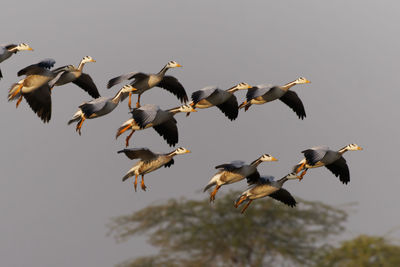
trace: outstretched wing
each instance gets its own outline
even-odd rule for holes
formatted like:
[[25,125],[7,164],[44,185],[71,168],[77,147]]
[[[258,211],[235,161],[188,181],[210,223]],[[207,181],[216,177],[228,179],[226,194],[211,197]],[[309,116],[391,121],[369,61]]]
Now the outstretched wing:
[[18,71],[17,75],[19,76],[26,75],[30,75],[39,74],[43,72],[43,70],[52,68],[54,66],[55,62],[55,60],[53,59],[46,59],[39,62],[40,63],[30,65]]
[[168,167],[168,168],[172,166],[174,164],[174,160],[172,157],[171,160],[165,164],[164,163],[164,167]]
[[88,74],[82,73],[79,78],[76,79],[72,82],[81,88],[85,91],[92,97],[95,99],[100,97],[100,95],[96,86],[94,82],[90,76]]
[[158,155],[152,152],[152,151],[147,148],[136,148],[132,149],[124,149],[117,152],[118,153],[123,153],[130,159],[137,159],[139,158],[144,161],[150,161],[156,158],[157,158]]
[[219,87],[214,86],[209,86],[201,89],[192,93],[191,97],[194,104],[195,104],[202,100],[207,98],[213,94],[218,88]]
[[313,147],[313,148],[302,151],[301,153],[303,153],[307,161],[310,165],[314,165],[321,160],[322,160],[325,155],[329,149],[327,146],[321,146],[317,147]]
[[154,105],[146,104],[139,108],[135,109],[131,112],[133,118],[136,122],[142,129],[146,127],[146,126],[154,121],[160,108],[158,106]]
[[285,189],[282,188],[269,195],[271,197],[291,207],[295,207],[297,202],[296,201],[292,195]]
[[83,103],[79,107],[82,111],[86,118],[88,118],[93,114],[104,108],[107,103],[107,98],[101,97],[91,101]]
[[223,164],[214,167],[217,169],[223,169],[227,171],[232,171],[240,168],[244,166],[245,164],[245,162],[243,161],[232,161],[231,163]]
[[327,168],[337,177],[339,176],[340,181],[345,184],[347,184],[350,180],[350,175],[348,166],[346,160],[342,157],[341,157],[333,163],[325,166]]
[[178,141],[178,129],[176,124],[176,120],[169,120],[161,124],[153,126],[153,127],[158,134],[163,137],[164,140],[171,146],[175,146],[175,145]]
[[238,109],[238,103],[236,98],[235,95],[232,94],[226,101],[221,104],[217,105],[217,108],[221,110],[225,115],[227,117],[231,120],[235,120],[237,117],[239,112]]
[[260,182],[260,175],[258,171],[256,170],[254,173],[246,177],[248,185],[256,184]]
[[288,90],[281,98],[280,96],[280,100],[288,106],[297,114],[300,119],[304,119],[306,116],[305,110],[302,102],[298,96],[296,92]]
[[111,79],[109,81],[107,85],[107,87],[108,89],[117,84],[125,80],[136,79],[144,79],[148,77],[148,75],[144,73],[140,72],[132,72],[130,73],[124,74]]
[[247,101],[249,101],[255,98],[263,95],[267,93],[271,88],[270,86],[266,85],[260,85],[253,87],[247,90],[246,97]]
[[162,88],[170,92],[176,96],[177,96],[180,101],[185,103],[188,101],[188,97],[184,88],[182,85],[175,77],[171,76],[164,76],[157,86]]
[[29,93],[25,93],[24,96],[26,100],[31,108],[41,119],[44,123],[46,123],[50,121],[51,117],[51,99],[50,88],[48,84],[46,83],[37,89]]

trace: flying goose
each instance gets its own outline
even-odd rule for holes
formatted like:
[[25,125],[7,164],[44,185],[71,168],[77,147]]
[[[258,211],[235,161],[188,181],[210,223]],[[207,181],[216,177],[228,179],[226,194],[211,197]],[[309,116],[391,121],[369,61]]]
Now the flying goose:
[[301,84],[310,83],[310,81],[303,77],[297,79],[282,86],[275,86],[259,85],[249,89],[246,95],[246,100],[238,108],[245,108],[246,112],[253,103],[258,105],[273,101],[274,100],[279,99],[287,105],[297,114],[300,119],[304,119],[306,116],[305,110],[302,102],[295,91],[288,90],[292,87],[297,84]]
[[[181,84],[175,77],[171,76],[165,76],[166,71],[171,68],[182,67],[181,65],[174,61],[170,61],[156,74],[148,74],[140,72],[133,72],[116,77],[108,81],[107,89],[125,80],[129,80],[134,79],[130,84],[138,90],[134,93],[138,95],[138,100],[136,106],[138,109],[140,106],[140,98],[143,93],[153,87],[157,86],[162,88],[172,93],[177,96],[179,100],[186,103],[188,99],[187,95],[184,88]],[[131,108],[131,92],[129,95],[129,108]],[[125,93],[122,97],[123,101],[127,96]]]
[[[0,46],[0,63],[11,57],[12,55],[18,53],[16,52],[27,50],[31,51],[33,50],[29,45],[25,43],[22,43],[17,45],[15,44],[11,44],[5,45]],[[0,68],[0,81],[2,77],[3,79],[2,73]]]
[[78,111],[76,112],[68,123],[68,125],[76,121],[79,121],[76,126],[76,130],[81,136],[81,129],[83,122],[87,119],[91,119],[103,116],[113,111],[117,106],[121,98],[124,93],[128,93],[137,89],[130,85],[126,85],[120,89],[117,94],[113,97],[105,98],[107,97],[100,97],[91,101],[82,103],[79,107]]
[[[189,104],[194,108],[198,108],[203,109],[215,106],[221,110],[224,114],[227,117],[231,120],[235,120],[238,115],[238,105],[236,97],[233,93],[239,90],[244,90],[252,87],[246,83],[240,83],[235,86],[231,88],[226,90],[222,90],[217,87],[213,86],[209,86],[199,90],[192,93],[192,102]],[[191,113],[187,113],[187,117],[188,115]]]
[[127,136],[126,141],[126,146],[130,145],[129,144],[129,140],[135,131],[153,127],[158,134],[163,137],[170,146],[174,146],[178,141],[178,133],[177,122],[174,117],[177,113],[182,112],[197,112],[189,105],[184,105],[177,107],[171,109],[165,110],[160,109],[158,105],[146,104],[132,111],[132,118],[123,123],[117,132],[116,137],[117,138],[123,133],[131,128],[131,133]]
[[142,190],[146,191],[146,187],[144,183],[144,175],[151,172],[156,170],[163,166],[165,167],[169,167],[174,164],[173,156],[181,154],[190,153],[190,150],[180,147],[167,154],[155,153],[147,148],[123,149],[117,153],[124,153],[130,159],[140,159],[126,174],[122,179],[123,182],[130,177],[135,176],[134,184],[135,192],[137,187],[137,179],[139,175],[142,175],[141,186]]
[[236,209],[242,202],[247,201],[247,203],[240,212],[244,214],[244,212],[254,199],[262,198],[268,196],[269,196],[291,207],[296,207],[296,202],[292,195],[286,190],[282,188],[283,184],[287,181],[291,179],[299,179],[295,173],[291,173],[275,182],[273,176],[263,176],[257,179],[248,179],[248,184],[253,186],[247,190],[243,192],[239,198],[236,201],[234,205]]
[[305,158],[298,163],[293,169],[294,172],[298,173],[303,170],[303,171],[299,177],[299,181],[303,178],[309,168],[315,168],[323,166],[327,168],[337,177],[339,176],[340,181],[346,185],[350,180],[350,175],[348,166],[345,160],[342,155],[347,151],[363,150],[356,144],[350,144],[337,151],[330,150],[328,146],[319,146],[315,147],[302,151],[305,157]]
[[250,177],[254,179],[257,179],[261,176],[257,170],[258,165],[262,162],[277,161],[277,159],[272,156],[268,154],[264,154],[254,161],[248,165],[243,161],[232,161],[231,163],[218,165],[214,168],[219,169],[219,170],[211,179],[204,189],[203,192],[207,191],[210,188],[215,185],[214,189],[210,196],[210,202],[215,200],[215,196],[219,189],[222,185],[234,183],[239,181],[247,177]]
[[9,90],[8,97],[8,101],[17,100],[16,107],[18,107],[24,96],[32,110],[46,123],[51,119],[51,89],[62,74],[54,74],[50,69],[55,63],[55,59],[45,59],[36,64],[33,64],[19,71],[17,76],[26,75],[26,77],[18,82],[13,84]]
[[95,99],[100,97],[98,90],[91,77],[87,74],[82,72],[85,64],[89,62],[97,62],[93,58],[89,56],[82,57],[82,59],[78,67],[71,65],[63,66],[53,70],[56,73],[63,72],[61,76],[56,83],[55,86],[60,86],[71,82],[75,84],[87,92],[91,96]]

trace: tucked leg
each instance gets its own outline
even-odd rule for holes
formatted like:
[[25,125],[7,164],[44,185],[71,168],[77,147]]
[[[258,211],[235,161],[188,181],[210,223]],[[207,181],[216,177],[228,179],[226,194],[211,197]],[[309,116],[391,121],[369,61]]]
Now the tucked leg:
[[303,170],[306,163],[305,159],[304,162],[300,164],[298,168],[296,170],[296,174],[300,172],[302,170]]
[[136,193],[137,190],[137,179],[139,175],[137,174],[135,174],[134,187]]
[[139,108],[140,106],[140,100],[141,94],[138,95],[138,100],[136,104],[136,108]]
[[246,210],[253,200],[249,200],[248,202],[241,211],[242,215],[243,214],[245,210]]
[[234,206],[235,206],[236,209],[244,200],[246,200],[247,197],[244,195],[243,194],[237,202],[236,202]]
[[131,98],[132,94],[133,93],[129,92],[129,96],[128,105],[129,109],[132,109],[131,104]]
[[146,191],[146,187],[144,183],[144,175],[142,175],[141,186],[142,190]]
[[18,100],[16,104],[16,107],[17,109],[22,100],[23,96],[21,95]]
[[135,130],[132,129],[130,134],[126,137],[126,147],[130,146],[129,145],[129,141],[135,131]]
[[301,172],[300,176],[298,176],[300,182],[302,180],[308,169],[306,169],[308,168],[304,169],[302,173]]
[[81,118],[77,125],[76,130],[79,134],[80,136],[81,134],[81,129],[82,125],[85,120],[85,117],[83,116],[81,116]]
[[215,200],[215,196],[221,186],[220,185],[216,185],[216,186],[210,196],[210,202],[214,201]]

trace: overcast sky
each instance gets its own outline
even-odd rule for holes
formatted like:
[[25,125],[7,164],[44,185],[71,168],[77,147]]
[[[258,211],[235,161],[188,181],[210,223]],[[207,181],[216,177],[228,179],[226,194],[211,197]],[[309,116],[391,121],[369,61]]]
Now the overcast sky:
[[[2,170],[0,182],[0,257],[2,266],[111,266],[127,259],[151,253],[144,237],[137,237],[119,245],[106,232],[110,218],[134,212],[152,203],[161,203],[171,197],[208,198],[201,190],[215,172],[214,166],[233,160],[252,161],[265,152],[275,156],[280,161],[261,165],[260,173],[283,177],[302,157],[300,151],[316,145],[327,145],[336,150],[350,143],[357,143],[365,150],[345,153],[351,174],[351,182],[345,186],[325,168],[310,170],[302,182],[292,181],[284,185],[291,193],[304,199],[341,206],[354,201],[344,237],[349,238],[362,233],[384,235],[400,226],[398,202],[399,100],[399,78],[400,38],[398,32],[400,2],[390,1],[185,1],[23,1],[1,3],[1,44],[27,42],[34,48],[34,52],[21,52],[0,65],[4,78],[0,81],[3,103],[0,107],[2,131],[0,159]],[[49,56],[55,58],[57,66],[76,64],[88,54],[98,61],[85,65],[85,72],[91,75],[103,96],[113,96],[119,88],[106,89],[105,84],[111,78],[130,71],[157,72],[170,60],[175,60],[185,67],[167,72],[179,79],[189,94],[205,86],[217,85],[224,90],[242,81],[251,84],[271,83],[281,85],[303,75],[313,83],[294,87],[305,106],[307,117],[304,121],[299,120],[293,111],[279,101],[253,107],[232,123],[216,108],[201,110],[188,118],[178,113],[179,145],[190,149],[193,153],[175,157],[175,166],[146,175],[147,192],[134,192],[132,179],[122,183],[121,178],[135,162],[116,152],[124,147],[124,136],[115,141],[115,131],[129,116],[126,101],[107,117],[84,121],[81,137],[67,123],[82,102],[91,98],[72,83],[52,90],[53,114],[49,124],[43,124],[24,101],[15,110],[15,103],[7,103],[7,90],[17,80],[16,71]],[[153,129],[134,133],[131,147],[148,147],[155,151],[168,152],[172,150]],[[152,103],[167,109],[180,104],[169,92],[156,88],[142,95],[141,104]],[[246,189],[246,183],[242,182],[219,190]],[[238,102],[243,101],[246,92],[237,92]],[[391,236],[400,237],[400,231],[394,231]]]

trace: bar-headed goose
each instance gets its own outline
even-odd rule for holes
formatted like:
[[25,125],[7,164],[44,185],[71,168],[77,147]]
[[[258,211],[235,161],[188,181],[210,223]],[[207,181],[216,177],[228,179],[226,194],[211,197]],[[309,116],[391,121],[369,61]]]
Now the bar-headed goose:
[[339,178],[342,183],[347,184],[350,180],[350,175],[348,166],[346,161],[342,155],[347,151],[351,151],[362,150],[362,148],[356,144],[350,144],[337,151],[330,150],[328,146],[319,146],[315,147],[302,151],[305,157],[305,158],[298,163],[293,169],[294,172],[298,173],[303,170],[303,171],[299,177],[300,181],[306,173],[309,168],[315,168],[319,167],[324,166],[330,170],[335,176]]
[[[11,57],[14,53],[15,54],[20,51],[27,51],[25,50],[31,51],[33,50],[29,45],[25,43],[23,43],[16,45],[17,44],[0,45],[0,63]],[[3,79],[2,73],[0,68],[0,81],[2,77]]]
[[[175,77],[171,76],[165,76],[166,71],[171,68],[182,67],[181,65],[174,61],[170,61],[156,74],[148,74],[141,72],[133,72],[116,77],[112,79],[108,82],[107,88],[110,88],[115,85],[125,80],[133,80],[130,84],[138,90],[134,93],[138,95],[138,100],[136,106],[137,108],[140,107],[140,100],[141,94],[150,89],[156,86],[160,87],[168,91],[177,96],[179,100],[186,103],[188,99],[186,92],[184,88],[181,84]],[[129,108],[131,108],[131,94],[123,94],[122,101],[129,95]]]
[[134,184],[135,192],[137,187],[137,179],[139,175],[142,175],[141,186],[142,190],[146,191],[146,187],[144,183],[144,175],[151,172],[156,170],[163,166],[165,167],[169,167],[174,164],[173,156],[181,154],[190,153],[190,150],[180,147],[169,153],[164,154],[160,153],[155,153],[147,148],[123,149],[117,153],[124,153],[130,159],[140,159],[126,174],[122,179],[123,182],[130,177],[135,176]]
[[261,176],[257,170],[258,165],[262,162],[278,161],[272,156],[268,154],[265,154],[260,157],[248,165],[241,161],[232,161],[231,163],[218,165],[214,168],[219,169],[219,170],[211,179],[204,189],[204,192],[210,188],[215,185],[214,189],[210,196],[210,201],[215,201],[215,196],[219,189],[222,185],[234,183],[239,181],[247,177],[252,177],[253,179],[257,179]]
[[292,87],[297,84],[303,84],[311,82],[305,78],[301,77],[297,79],[282,86],[274,86],[262,85],[256,86],[248,90],[246,96],[246,100],[238,108],[245,108],[245,112],[253,103],[258,105],[273,101],[274,100],[279,99],[287,105],[297,114],[300,119],[304,119],[306,116],[305,110],[302,102],[295,91],[288,90]]
[[[239,90],[244,90],[252,87],[246,83],[240,83],[235,86],[231,88],[226,90],[222,90],[217,87],[213,86],[209,86],[199,90],[192,93],[192,102],[189,104],[194,108],[198,108],[203,109],[215,106],[223,112],[225,116],[231,120],[235,120],[238,115],[238,105],[236,97],[233,93]],[[190,114],[188,112],[187,116]]]
[[61,76],[56,83],[55,86],[60,86],[71,82],[75,84],[81,88],[94,98],[99,98],[100,95],[96,86],[91,77],[87,74],[82,72],[85,64],[91,62],[97,62],[93,58],[89,56],[82,57],[82,59],[78,67],[76,67],[73,65],[69,65],[60,67],[53,70],[56,73],[63,72]]
[[131,129],[131,133],[127,136],[126,141],[126,146],[130,145],[129,144],[129,140],[135,131],[148,128],[153,127],[158,134],[163,137],[170,146],[174,146],[178,141],[178,133],[177,122],[174,117],[177,113],[184,112],[184,113],[191,112],[197,112],[189,105],[184,105],[177,107],[171,109],[165,110],[160,109],[158,105],[146,104],[132,111],[132,119],[127,120],[117,131],[116,138],[118,138],[121,134],[130,129]]
[[240,197],[236,200],[235,204],[235,208],[245,201],[247,201],[247,203],[241,211],[241,213],[245,213],[244,212],[254,199],[262,198],[268,196],[269,196],[291,207],[296,207],[296,202],[292,195],[286,190],[282,188],[283,184],[287,181],[291,179],[299,179],[295,173],[291,173],[275,182],[273,176],[263,176],[257,179],[248,179],[248,183],[251,187],[247,190],[242,193]]
[[87,119],[91,119],[103,116],[113,111],[117,106],[120,101],[122,94],[137,90],[130,85],[126,85],[120,89],[117,94],[113,97],[108,98],[104,97],[100,97],[91,101],[82,103],[79,107],[78,111],[76,112],[68,123],[68,125],[76,121],[78,121],[76,128],[76,130],[81,136],[81,129],[83,122]]
[[46,59],[36,64],[33,64],[19,71],[17,76],[26,75],[26,77],[17,83],[13,84],[9,90],[8,97],[8,101],[10,101],[18,99],[16,106],[17,108],[24,97],[34,112],[41,118],[43,122],[48,122],[51,117],[51,98],[50,91],[60,76],[61,74],[55,75],[50,69],[55,63],[55,59]]

